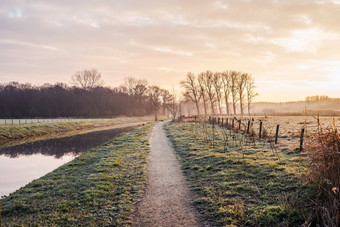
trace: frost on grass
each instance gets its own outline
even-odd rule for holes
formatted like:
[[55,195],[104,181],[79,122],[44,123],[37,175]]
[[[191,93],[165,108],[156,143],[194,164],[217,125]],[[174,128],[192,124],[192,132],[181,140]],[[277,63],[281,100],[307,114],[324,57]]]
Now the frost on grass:
[[314,196],[314,188],[301,179],[306,171],[305,167],[298,154],[288,154],[278,150],[274,150],[267,144],[263,142],[253,142],[241,134],[237,134],[227,131],[228,140],[225,139],[225,129],[218,127],[214,129],[210,126],[199,123],[172,123],[166,126],[169,137],[173,144],[191,188],[195,196],[194,204],[204,217],[215,225],[222,226],[228,225],[247,226],[298,226],[303,224],[308,210],[310,198]]
[[37,180],[33,181],[29,184],[1,200],[2,216],[3,226],[23,225],[62,226],[115,226],[130,225],[132,222],[131,212],[132,214],[133,204],[138,198],[146,182],[146,158],[149,152],[148,137],[152,128],[152,123],[125,133],[124,133],[103,145],[88,151],[84,153],[79,157]]

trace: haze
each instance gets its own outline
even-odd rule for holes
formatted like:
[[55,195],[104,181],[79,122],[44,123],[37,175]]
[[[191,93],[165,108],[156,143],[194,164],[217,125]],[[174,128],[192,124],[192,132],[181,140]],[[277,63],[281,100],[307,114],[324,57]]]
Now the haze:
[[71,75],[77,71],[88,68],[98,68],[107,86],[117,86],[123,82],[123,78],[129,76],[148,79],[150,83],[170,89],[174,86],[179,89],[179,81],[184,79],[187,72],[199,73],[206,70],[221,71],[228,69],[251,73],[256,79],[257,92],[261,95],[255,101],[283,101],[300,100],[309,95],[327,95],[331,97],[339,97],[340,73],[340,0],[331,0],[267,1],[263,0],[195,1],[191,0],[145,1],[119,0],[115,1],[99,0],[94,1],[38,0],[0,0],[0,83],[6,83],[11,81],[26,82],[34,84],[69,82]]

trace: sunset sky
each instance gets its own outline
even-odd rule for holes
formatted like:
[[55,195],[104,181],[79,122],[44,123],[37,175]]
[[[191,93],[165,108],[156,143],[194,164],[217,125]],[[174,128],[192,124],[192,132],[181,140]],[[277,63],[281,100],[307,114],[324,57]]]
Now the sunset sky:
[[70,76],[77,71],[89,68],[96,68],[100,71],[107,86],[117,86],[122,83],[124,77],[131,76],[148,79],[151,84],[159,85],[165,88],[179,87],[179,81],[183,79],[188,71],[198,73],[208,69],[213,71],[236,70],[252,74],[255,78],[259,96],[256,101],[280,101],[301,100],[308,95],[327,95],[340,98],[340,0],[215,0],[198,1],[194,0],[147,0],[143,1],[123,0],[71,0],[0,0],[0,83],[6,83],[11,81],[28,82],[35,84],[62,82],[70,82]]

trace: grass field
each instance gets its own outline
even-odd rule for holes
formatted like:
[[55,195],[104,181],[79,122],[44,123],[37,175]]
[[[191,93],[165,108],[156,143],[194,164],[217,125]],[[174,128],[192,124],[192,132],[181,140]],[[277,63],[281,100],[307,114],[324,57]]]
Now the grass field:
[[137,201],[141,194],[146,183],[146,160],[149,153],[149,148],[148,139],[154,124],[151,123],[144,126],[140,126],[133,130],[122,134],[103,145],[90,150],[84,153],[72,161],[60,167],[54,171],[32,182],[1,200],[1,204],[2,226],[28,225],[33,226],[129,226],[132,222],[132,216],[133,204]]
[[147,116],[145,117],[123,117],[108,119],[98,120],[84,120],[65,122],[33,123],[35,124],[9,125],[4,125],[0,126],[0,147],[20,144],[21,143],[31,142],[37,140],[60,137],[66,136],[70,136],[76,134],[83,133],[91,131],[96,130],[108,129],[118,127],[125,127],[132,126],[138,124],[149,122],[154,120],[154,116]]
[[[272,139],[275,137],[276,129],[277,125],[279,125],[279,131],[278,138],[279,144],[278,146],[282,149],[293,149],[299,148],[301,130],[304,128],[304,137],[307,138],[312,134],[316,133],[318,129],[318,122],[316,117],[310,116],[261,116],[251,117],[237,117],[234,123],[237,130],[239,126],[238,120],[240,119],[242,123],[241,126],[241,130],[247,130],[248,119],[254,119],[254,121],[251,121],[251,126],[250,131],[252,130],[258,136],[259,130],[260,121],[262,121],[262,133],[265,133],[268,138]],[[340,117],[330,117],[320,116],[319,119],[320,127],[324,129],[332,128],[334,123],[336,127],[340,127]],[[220,118],[229,119],[229,123],[231,126],[231,121],[233,117],[229,116],[220,116]]]
[[267,142],[252,142],[243,136],[218,127],[213,131],[210,125],[199,123],[171,123],[166,126],[169,139],[173,142],[175,150],[182,165],[183,172],[186,176],[194,196],[194,205],[206,220],[210,220],[214,225],[221,226],[301,226],[309,215],[308,210],[312,200],[315,196],[315,188],[307,183],[303,175],[308,171],[300,154],[270,147]]

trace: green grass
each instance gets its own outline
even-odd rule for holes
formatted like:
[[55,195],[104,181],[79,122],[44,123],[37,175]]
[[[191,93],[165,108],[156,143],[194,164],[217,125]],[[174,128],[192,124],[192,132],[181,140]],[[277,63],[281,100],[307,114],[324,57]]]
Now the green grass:
[[[289,154],[282,151],[271,150],[267,143],[258,142],[254,145],[241,136],[232,134],[236,137],[235,143],[230,136],[225,151],[221,128],[216,127],[214,147],[211,143],[212,137],[211,126],[206,127],[201,123],[171,123],[166,126],[169,139],[173,142],[175,149],[194,196],[194,205],[204,218],[217,226],[301,226],[308,214],[310,199],[315,197],[314,187],[309,185],[302,179],[307,170],[302,163],[298,154]],[[240,143],[243,138],[244,143]]]
[[72,161],[60,167],[54,171],[32,182],[8,196],[1,199],[2,217],[3,226],[23,225],[38,226],[129,226],[133,222],[131,217],[134,202],[140,197],[146,183],[146,160],[149,153],[149,148],[148,139],[154,124],[148,124],[120,135],[103,145],[86,152]]
[[37,140],[68,136],[72,135],[105,128],[122,127],[123,124],[127,126],[132,123],[145,122],[150,122],[155,118],[152,116],[147,116],[145,117],[121,117],[109,119],[99,120],[101,119],[95,120],[92,119],[87,121],[82,120],[78,121],[63,122],[37,123],[32,124],[12,125],[0,125],[0,147],[16,145],[23,143],[30,142]]

